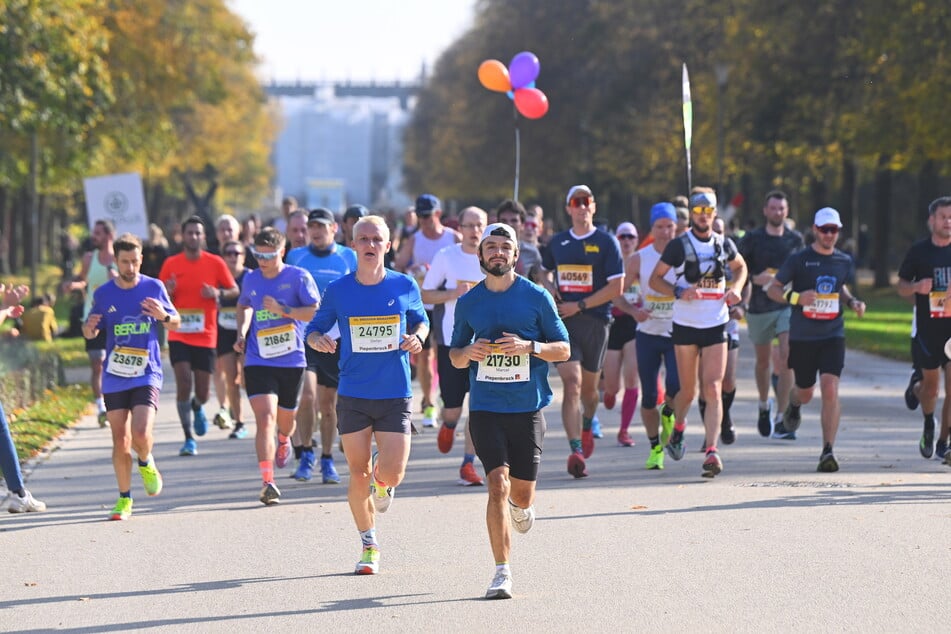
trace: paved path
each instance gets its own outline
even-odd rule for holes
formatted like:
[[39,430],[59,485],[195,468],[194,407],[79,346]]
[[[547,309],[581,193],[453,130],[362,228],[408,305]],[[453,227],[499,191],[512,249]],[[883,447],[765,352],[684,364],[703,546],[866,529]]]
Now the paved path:
[[942,628],[951,510],[951,468],[918,457],[919,414],[906,411],[901,396],[908,375],[905,365],[850,351],[843,383],[843,419],[836,451],[843,469],[837,474],[815,473],[820,446],[817,402],[805,408],[798,442],[766,440],[756,434],[751,350],[744,340],[739,393],[733,409],[740,436],[736,444],[722,449],[726,471],[712,482],[701,478],[700,432],[695,421],[688,428],[689,454],[660,473],[642,469],[649,449],[638,423],[636,448],[614,447],[618,412],[600,412],[608,434],[589,461],[590,478],[576,481],[565,472],[567,448],[557,403],[547,411],[549,426],[537,500],[539,519],[530,534],[513,536],[514,601],[488,602],[481,599],[494,569],[484,525],[485,489],[455,486],[462,439],[449,457],[438,453],[432,430],[415,438],[407,476],[390,511],[377,522],[382,546],[382,574],[372,578],[351,575],[360,547],[341,485],[302,484],[289,479],[290,469],[278,474],[284,497],[279,507],[264,508],[257,500],[259,482],[252,440],[230,440],[215,427],[201,440],[198,458],[178,458],[181,437],[170,384],[158,415],[156,457],[166,485],[160,497],[147,498],[134,474],[135,516],[128,522],[104,521],[116,497],[108,434],[90,417],[82,421],[29,477],[29,487],[50,505],[47,513],[0,517],[0,546],[5,554],[0,589],[0,629],[30,631],[309,631],[701,631],[929,631]]

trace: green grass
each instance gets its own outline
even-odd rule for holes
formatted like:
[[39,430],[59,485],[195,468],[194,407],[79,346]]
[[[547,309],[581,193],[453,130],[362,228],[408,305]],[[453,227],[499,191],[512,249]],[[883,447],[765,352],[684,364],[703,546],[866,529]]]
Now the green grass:
[[87,385],[78,384],[47,390],[42,398],[29,407],[8,412],[8,416],[18,456],[21,460],[34,456],[77,422],[89,410],[92,399],[91,388]]
[[867,287],[861,287],[856,290],[856,295],[865,301],[868,309],[861,320],[850,310],[845,310],[845,326],[847,346],[893,359],[910,362],[910,340],[912,313],[912,303],[898,296],[896,288],[874,289]]
[[85,348],[85,338],[58,338],[49,343],[45,342],[33,342],[39,352],[44,353],[54,353],[58,355],[63,363],[64,367],[86,367],[89,363]]

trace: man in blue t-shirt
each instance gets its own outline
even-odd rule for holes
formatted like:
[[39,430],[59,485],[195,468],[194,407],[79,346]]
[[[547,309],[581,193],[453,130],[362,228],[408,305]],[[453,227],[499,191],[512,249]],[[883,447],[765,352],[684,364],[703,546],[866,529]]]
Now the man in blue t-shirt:
[[[418,285],[412,277],[385,268],[384,257],[391,247],[389,230],[383,217],[371,215],[360,219],[354,226],[353,244],[357,254],[357,270],[329,284],[322,298],[321,306],[306,329],[306,344],[320,352],[331,353],[340,348],[340,367],[337,412],[338,427],[350,473],[348,492],[349,503],[362,543],[362,556],[355,568],[355,574],[377,574],[380,552],[375,533],[375,513],[383,513],[389,508],[396,487],[403,479],[410,449],[411,392],[409,354],[418,353],[429,332],[429,325]],[[334,327],[339,327],[340,341],[329,334]],[[370,456],[374,439],[378,450]]]
[[89,315],[83,326],[83,335],[88,340],[94,340],[101,332],[105,332],[106,354],[102,383],[107,419],[112,429],[113,445],[113,463],[119,490],[119,497],[110,515],[111,520],[127,520],[132,514],[131,479],[132,457],[131,451],[135,451],[145,490],[149,496],[159,495],[164,485],[151,452],[153,444],[153,426],[163,382],[162,361],[158,328],[163,327],[175,331],[182,321],[161,281],[139,274],[142,261],[142,245],[138,237],[125,233],[112,244],[118,276],[102,285],[95,291]]
[[596,205],[592,192],[586,185],[576,185],[569,190],[566,200],[566,210],[572,222],[571,229],[554,235],[543,258],[543,267],[548,273],[543,281],[555,300],[558,311],[570,335],[571,355],[567,361],[556,365],[563,383],[562,418],[570,446],[567,470],[576,478],[587,477],[585,460],[594,452],[594,437],[601,437],[600,427],[596,422],[596,413],[599,400],[598,384],[607,342],[610,302],[622,293],[624,278],[623,260],[617,239],[608,233],[598,230],[593,223]]
[[[844,366],[845,340],[842,306],[848,306],[861,318],[867,306],[851,294],[847,285],[855,279],[854,259],[834,247],[842,225],[837,210],[827,207],[816,211],[813,229],[816,238],[812,245],[789,256],[775,275],[775,281],[766,291],[773,302],[791,304],[789,368],[793,370],[795,384],[782,420],[787,431],[796,432],[801,422],[800,407],[812,399],[818,372],[822,404],[821,423],[823,439],[823,448],[817,470],[821,472],[835,472],[840,468],[832,450],[841,416],[838,397],[839,379]],[[782,290],[788,284],[792,284],[789,290]]]
[[[337,422],[336,410],[338,379],[339,347],[335,353],[322,353],[305,346],[307,364],[299,401],[294,449],[299,465],[293,477],[299,481],[310,481],[316,463],[313,447],[313,436],[318,410],[321,418],[320,429],[322,451],[320,465],[323,484],[340,483],[340,478],[335,467],[332,454]],[[334,242],[338,227],[333,212],[324,208],[316,208],[309,213],[307,226],[311,241],[310,245],[293,249],[286,258],[287,263],[306,269],[312,276],[321,294],[325,291],[329,283],[356,270],[356,255],[352,249]]]
[[496,564],[495,576],[485,596],[490,599],[511,598],[512,581],[509,566],[510,540],[508,515],[517,532],[526,533],[532,527],[535,516],[533,502],[546,422],[541,410],[551,402],[552,393],[548,383],[548,362],[564,362],[570,355],[569,336],[552,299],[545,291],[514,272],[519,253],[519,242],[515,231],[506,224],[496,223],[485,228],[478,252],[480,262],[487,275],[485,280],[457,299],[450,353],[453,367],[469,369],[470,391],[470,433],[489,480],[487,519],[490,541]]

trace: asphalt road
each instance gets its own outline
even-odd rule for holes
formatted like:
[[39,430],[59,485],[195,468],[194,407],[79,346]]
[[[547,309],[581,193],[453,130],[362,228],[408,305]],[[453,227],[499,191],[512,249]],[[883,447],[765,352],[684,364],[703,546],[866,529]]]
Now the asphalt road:
[[[637,417],[632,428],[636,447],[615,446],[619,412],[599,412],[607,434],[588,463],[590,478],[575,481],[565,470],[567,448],[557,402],[546,411],[549,427],[538,487],[538,520],[529,535],[513,535],[514,600],[489,602],[481,599],[494,571],[484,523],[486,489],[456,486],[462,441],[449,456],[438,453],[434,430],[415,437],[407,475],[389,512],[378,519],[382,574],[361,578],[351,574],[361,548],[345,498],[345,485],[293,482],[290,468],[279,473],[282,503],[266,509],[257,499],[260,486],[252,439],[232,440],[215,427],[199,443],[200,455],[189,459],[176,455],[182,440],[169,377],[157,422],[155,455],[166,484],[161,496],[148,499],[134,473],[135,512],[130,522],[106,522],[116,496],[108,433],[87,417],[32,469],[27,486],[50,506],[46,513],[0,516],[0,546],[5,554],[0,589],[0,628],[4,631],[242,631],[285,630],[482,632],[487,631],[932,631],[946,628],[944,595],[951,524],[951,468],[917,455],[920,414],[908,412],[901,397],[908,374],[904,365],[849,351],[842,386],[843,418],[836,450],[842,469],[836,474],[816,473],[820,442],[817,401],[804,408],[803,425],[795,442],[763,439],[757,434],[751,347],[744,341],[738,394],[733,411],[740,435],[735,445],[721,447],[726,470],[713,481],[701,478],[700,430],[695,413],[687,431],[688,455],[660,472],[642,469],[649,450]],[[346,482],[346,465],[338,454],[338,466]]]

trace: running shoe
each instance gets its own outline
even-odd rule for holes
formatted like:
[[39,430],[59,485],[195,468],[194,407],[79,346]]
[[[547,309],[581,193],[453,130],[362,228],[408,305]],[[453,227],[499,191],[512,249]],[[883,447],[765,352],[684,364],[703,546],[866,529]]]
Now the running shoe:
[[919,405],[919,399],[914,391],[914,385],[922,380],[922,376],[919,369],[914,368],[911,374],[908,385],[904,393],[904,398],[906,406],[909,410],[915,410]]
[[635,446],[635,442],[630,436],[628,432],[624,430],[619,431],[617,438],[618,445],[624,447],[631,447]]
[[773,398],[769,398],[767,402],[767,409],[759,409],[759,412],[757,425],[760,435],[767,438],[771,436],[772,428],[772,416],[771,414],[774,404]]
[[951,466],[951,451],[947,451],[944,458],[944,464],[946,465]]
[[181,448],[179,454],[181,456],[194,456],[198,454],[197,445],[196,440],[189,438],[185,442]]
[[664,447],[659,444],[657,446],[653,447],[645,464],[645,469],[652,470],[664,470]]
[[734,425],[728,412],[723,412],[723,419],[721,422],[721,432],[720,437],[723,444],[729,445],[734,443],[736,439],[736,434]]
[[682,459],[686,450],[685,444],[683,439],[684,433],[683,431],[674,429],[666,446],[666,450],[668,454],[673,460],[678,461]]
[[928,422],[924,423],[923,433],[919,442],[919,450],[922,457],[929,460],[934,454],[934,439],[935,425],[934,421]]
[[459,472],[459,477],[458,484],[462,486],[482,486],[484,483],[483,479],[480,477],[476,471],[473,463],[469,462],[462,465]]
[[108,424],[106,411],[99,411],[97,417],[100,428],[105,428]]
[[512,528],[517,532],[523,534],[529,532],[533,525],[535,520],[535,510],[533,505],[523,509],[509,501],[509,509]]
[[376,474],[376,467],[378,459],[378,452],[374,452],[371,461],[371,474],[370,491],[376,512],[381,513],[385,513],[391,505],[395,492],[395,487],[377,485],[375,474]]
[[605,437],[602,431],[601,424],[597,416],[596,415],[592,418],[591,429],[594,438],[601,439]]
[[221,408],[214,418],[214,424],[222,430],[226,430],[232,428],[232,420],[230,414],[227,409]]
[[321,457],[320,462],[320,466],[323,484],[339,484],[341,480],[339,475],[335,467],[334,462],[332,457]]
[[497,570],[493,579],[485,595],[485,599],[512,599],[512,580],[511,573],[507,570]]
[[247,437],[248,431],[244,424],[240,422],[236,422],[233,430],[229,435],[229,439],[243,439]]
[[667,445],[672,433],[675,422],[675,412],[665,404],[661,410],[661,426],[660,443],[662,446]]
[[355,569],[355,574],[360,575],[372,575],[377,574],[379,568],[380,552],[376,546],[364,546],[361,558],[357,563]]
[[717,451],[714,449],[707,452],[705,461],[703,462],[702,469],[703,469],[702,476],[708,478],[712,478],[721,473],[723,468],[723,463],[719,456]]
[[606,409],[612,410],[616,404],[616,394],[612,393],[605,392],[603,396],[603,403]]
[[272,482],[268,482],[263,485],[259,498],[262,503],[267,506],[278,504],[280,501],[281,493],[276,484]]
[[133,502],[132,498],[124,497],[120,497],[112,510],[110,516],[110,520],[115,521],[120,521],[130,519],[132,512]]
[[785,426],[784,421],[779,421],[774,426],[771,438],[785,440],[796,440],[796,435],[794,431],[789,431]]
[[293,454],[293,448],[291,442],[290,437],[285,437],[285,442],[278,441],[275,453],[275,466],[278,468],[285,468],[289,462],[291,457]]
[[790,402],[784,413],[783,420],[783,425],[787,432],[796,432],[801,424],[801,405],[794,405]]
[[593,454],[595,447],[593,429],[583,430],[581,436],[582,449],[584,458],[588,458]]
[[154,458],[150,456],[147,466],[139,466],[139,471],[142,478],[144,487],[148,496],[155,496],[162,492],[163,484],[163,480],[161,475],[155,464]]
[[16,494],[12,494],[10,503],[8,507],[8,512],[14,513],[38,512],[43,511],[47,508],[45,503],[33,497],[29,491],[23,489],[23,497]]
[[197,436],[203,436],[206,434],[208,426],[208,420],[202,405],[193,397],[191,403],[194,416],[194,430]]
[[424,428],[431,428],[435,427],[436,423],[436,408],[431,405],[424,407],[423,414],[423,418],[422,423]]
[[947,457],[948,453],[948,442],[944,441],[938,440],[935,447],[935,457],[939,460],[944,461]]
[[577,452],[572,452],[569,456],[567,463],[567,472],[577,479],[587,477],[586,466],[584,458],[582,454]]
[[315,465],[315,455],[313,450],[306,450],[302,452],[298,467],[292,477],[297,481],[306,482],[311,480],[313,476],[313,472]]
[[453,445],[455,434],[455,426],[450,427],[445,423],[443,423],[439,430],[437,438],[437,445],[440,452],[446,454],[450,452]]
[[824,472],[829,473],[836,472],[840,469],[838,463],[832,451],[822,453],[817,469],[818,472]]

